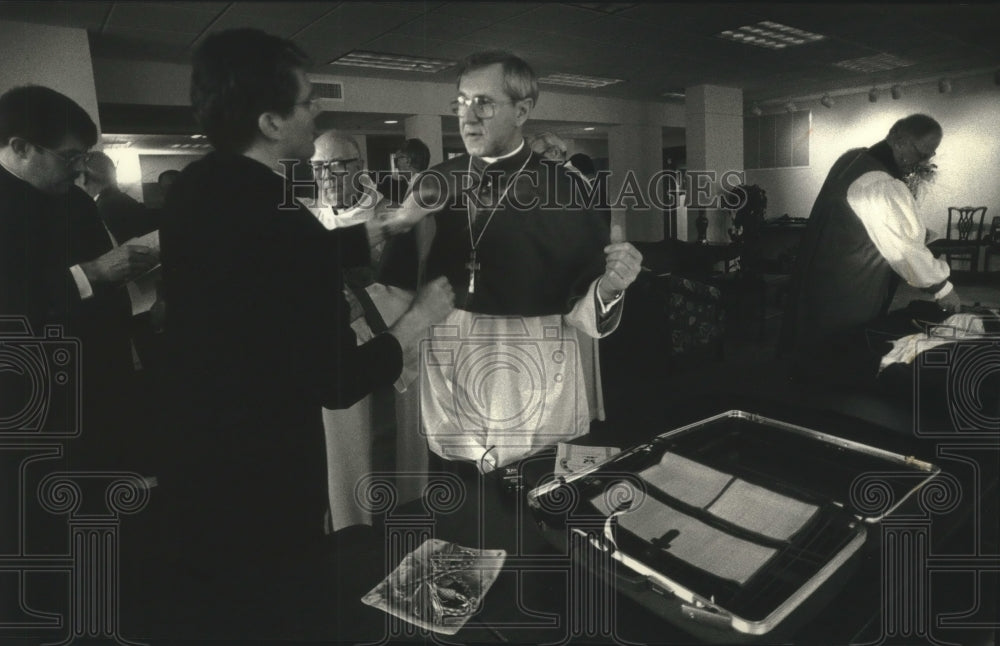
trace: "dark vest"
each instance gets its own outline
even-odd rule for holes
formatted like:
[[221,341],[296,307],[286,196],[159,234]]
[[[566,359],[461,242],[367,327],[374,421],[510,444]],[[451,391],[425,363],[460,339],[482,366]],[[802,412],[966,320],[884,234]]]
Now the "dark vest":
[[850,150],[839,158],[831,170],[814,204],[800,245],[783,336],[784,346],[800,353],[810,353],[814,350],[828,351],[838,343],[847,342],[868,322],[886,313],[898,280],[894,272],[871,240],[860,219],[848,204],[847,193],[851,184],[866,172],[883,171],[897,177],[899,173],[886,146],[879,144],[869,149]]

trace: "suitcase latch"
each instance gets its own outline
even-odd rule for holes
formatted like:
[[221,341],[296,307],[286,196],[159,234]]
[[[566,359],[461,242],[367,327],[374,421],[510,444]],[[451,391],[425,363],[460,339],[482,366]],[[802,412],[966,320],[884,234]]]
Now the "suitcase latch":
[[731,626],[731,621],[730,616],[708,607],[697,607],[693,605],[686,604],[682,604],[681,607],[682,614],[687,618],[703,624],[709,625],[718,628],[727,628]]

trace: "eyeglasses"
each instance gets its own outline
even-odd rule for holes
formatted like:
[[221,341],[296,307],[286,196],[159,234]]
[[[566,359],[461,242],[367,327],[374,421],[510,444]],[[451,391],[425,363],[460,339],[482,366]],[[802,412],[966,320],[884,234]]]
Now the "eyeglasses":
[[936,150],[929,153],[923,151],[917,146],[915,141],[909,140],[911,146],[917,154],[918,161],[923,162],[927,161],[934,157],[936,153]]
[[69,168],[81,163],[85,165],[92,157],[91,153],[87,152],[76,152],[72,151],[64,152],[57,151],[38,144],[33,144],[38,148],[52,155],[61,161]]
[[305,106],[307,110],[311,110],[315,107],[317,103],[317,99],[315,97],[311,97],[305,100],[297,102],[293,104],[293,108],[300,106]]
[[338,159],[319,161],[312,161],[311,164],[314,174],[319,175],[327,175],[333,173],[344,173],[348,170],[347,166],[352,163],[361,161],[359,157]]
[[478,95],[471,97],[459,96],[451,102],[451,109],[454,114],[459,115],[467,110],[471,107],[475,116],[481,119],[488,119],[494,117],[497,105],[508,104],[513,104],[513,101],[497,102],[485,96]]

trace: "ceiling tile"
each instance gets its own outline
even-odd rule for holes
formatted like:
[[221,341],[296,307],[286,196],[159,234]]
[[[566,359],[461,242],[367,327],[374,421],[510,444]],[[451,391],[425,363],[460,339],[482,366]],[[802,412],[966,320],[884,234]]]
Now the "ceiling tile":
[[233,2],[227,12],[227,15],[246,16],[253,16],[265,20],[288,21],[300,21],[305,25],[317,19],[336,8],[337,2],[256,2]]
[[490,22],[500,21],[531,10],[541,5],[531,2],[459,2],[446,2],[433,10],[434,15],[449,16],[455,16],[482,20]]
[[107,23],[109,27],[125,29],[148,29],[160,31],[172,31],[198,34],[205,29],[222,12],[218,6],[209,3],[204,6],[216,8],[207,10],[196,10],[186,7],[180,7],[173,4],[141,2],[132,3],[126,2],[116,2],[112,10]]
[[503,24],[507,25],[524,27],[548,31],[559,31],[568,30],[577,25],[589,23],[599,20],[602,14],[587,10],[553,3],[536,8],[503,20]]
[[237,28],[253,28],[265,31],[270,34],[285,38],[290,38],[304,27],[305,23],[299,20],[291,19],[277,19],[265,16],[250,14],[244,14],[240,15],[228,12],[212,23],[208,33],[212,33]]
[[458,17],[450,17],[446,20],[442,20],[441,16],[425,15],[399,26],[391,33],[405,35],[413,37],[427,37],[440,40],[457,39],[490,25],[488,21]]
[[166,44],[172,44],[188,46],[194,42],[196,36],[195,34],[176,31],[169,31],[150,29],[135,29],[137,28],[126,29],[118,27],[107,27],[103,33],[108,36],[116,36],[125,39],[142,42],[148,42]]
[[0,3],[0,19],[7,20],[39,23],[60,26],[83,28],[95,30],[100,28],[113,3],[109,2],[48,2],[44,3],[36,1],[4,2]]
[[325,16],[314,22],[297,35],[295,39],[313,43],[342,40],[357,44],[376,38],[391,31],[400,25],[418,18],[421,14],[417,12],[400,9],[379,8],[370,3],[344,3]]

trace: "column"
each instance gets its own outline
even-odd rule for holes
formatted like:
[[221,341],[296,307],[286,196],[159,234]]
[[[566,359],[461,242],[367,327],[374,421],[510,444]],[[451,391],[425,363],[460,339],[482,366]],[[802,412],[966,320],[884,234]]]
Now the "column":
[[688,173],[691,184],[688,191],[688,241],[697,238],[695,222],[700,215],[706,216],[709,222],[707,237],[710,242],[728,242],[728,229],[731,219],[728,211],[719,208],[719,180],[726,171],[743,171],[743,122],[742,91],[734,88],[704,85],[687,88],[685,108],[686,118],[686,148]]
[[[613,234],[617,222],[624,225],[626,239],[634,241],[658,241],[663,239],[663,209],[657,207],[649,192],[656,187],[655,181],[662,168],[662,128],[658,125],[638,124],[624,124],[611,127],[608,134],[609,166],[611,173],[608,184],[610,200],[612,204],[612,220]],[[635,195],[640,199],[631,199],[629,195]]]
[[441,117],[437,115],[413,115],[405,119],[404,124],[406,139],[415,138],[422,140],[428,147],[430,151],[430,167],[443,162],[443,143]]
[[15,22],[0,21],[0,37],[4,50],[4,61],[0,69],[0,94],[16,86],[32,84],[47,86],[68,96],[86,110],[100,130],[95,81],[87,33],[85,29],[57,27]]

